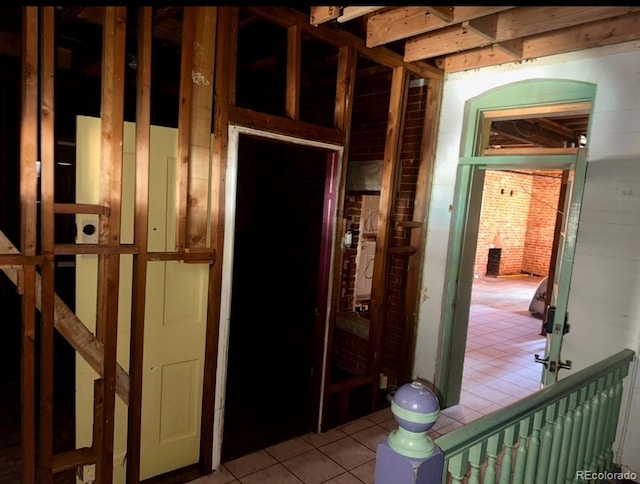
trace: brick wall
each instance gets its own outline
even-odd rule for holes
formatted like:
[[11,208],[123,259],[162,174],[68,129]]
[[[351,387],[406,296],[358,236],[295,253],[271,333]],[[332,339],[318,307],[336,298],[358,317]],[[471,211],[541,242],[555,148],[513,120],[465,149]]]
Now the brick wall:
[[344,370],[354,375],[365,374],[368,370],[369,341],[368,340],[337,327],[335,327],[334,340],[333,360],[335,365]]
[[[383,160],[390,94],[390,76],[385,75],[375,79],[368,79],[364,82],[356,83],[349,155],[349,161]],[[388,267],[383,334],[382,370],[389,378],[389,384],[398,384],[401,369],[409,349],[402,347],[407,319],[405,299],[410,254],[390,254]],[[414,204],[418,175],[423,123],[424,119],[426,86],[417,86],[409,90],[400,159],[400,170],[393,215],[397,220],[412,220]],[[355,249],[347,249],[344,254],[342,270],[342,282],[340,299],[341,309],[348,309],[352,307],[355,289]],[[341,368],[356,368],[361,355],[354,350],[358,347],[343,331],[336,330],[334,358]],[[345,215],[349,218],[346,226],[353,231],[353,247],[357,247],[357,237],[360,226],[361,195],[348,193],[345,199]],[[394,228],[391,234],[392,246],[410,246],[411,230]],[[349,338],[345,341],[339,341],[343,338]]]
[[486,171],[481,216],[474,270],[474,274],[478,276],[486,274],[489,248],[501,248],[500,266],[499,275],[510,275],[524,273],[547,275],[552,245],[556,209],[560,186],[560,178],[551,178],[493,171]]
[[[392,253],[389,258],[389,264],[387,269],[386,308],[384,320],[382,359],[382,372],[388,376],[389,385],[397,385],[405,382],[398,379],[405,377],[400,373],[409,348],[403,348],[404,336],[409,318],[406,309],[406,291],[409,261],[413,255]],[[394,204],[393,217],[398,220],[412,220],[421,152],[420,151],[426,103],[426,85],[414,87],[409,89],[400,157],[400,171],[398,175],[398,187]],[[410,246],[411,229],[393,228],[391,235],[391,246]]]
[[548,274],[556,219],[557,207],[561,187],[560,172],[554,178],[546,177],[533,177],[533,194],[530,205],[529,212],[528,226],[526,236],[522,272],[543,276]]

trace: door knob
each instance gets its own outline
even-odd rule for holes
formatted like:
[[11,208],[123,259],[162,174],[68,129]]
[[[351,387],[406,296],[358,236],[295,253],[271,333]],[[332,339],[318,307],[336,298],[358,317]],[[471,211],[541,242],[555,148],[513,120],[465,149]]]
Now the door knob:
[[543,364],[546,367],[544,368],[548,368],[549,359],[548,357],[542,358],[540,358],[539,354],[535,354],[534,357],[535,362]]

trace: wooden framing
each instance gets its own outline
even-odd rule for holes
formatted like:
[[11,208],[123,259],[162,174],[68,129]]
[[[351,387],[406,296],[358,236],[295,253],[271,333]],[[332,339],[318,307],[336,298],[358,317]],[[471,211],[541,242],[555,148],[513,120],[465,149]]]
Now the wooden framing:
[[[38,134],[38,31],[38,7],[23,7],[22,56],[22,109],[20,143],[20,160],[21,252],[28,257],[36,255],[36,218],[37,178],[36,169]],[[22,297],[21,390],[22,470],[22,483],[27,484],[35,484],[36,474],[35,448],[36,444],[35,419],[35,306],[36,292],[35,287],[36,271],[34,265],[24,266],[19,274],[18,287]]]
[[[393,72],[385,146],[379,205],[379,224],[376,238],[375,259],[372,282],[370,313],[370,353],[369,362],[371,375],[379,375],[381,364],[381,342],[384,331],[386,306],[384,297],[387,278],[387,269],[391,239],[391,220],[393,211],[399,166],[399,153],[404,124],[404,120],[409,82],[409,76],[407,70],[401,67],[396,67]],[[372,410],[374,407],[378,391],[378,386],[374,385],[372,393]]]
[[562,7],[523,7],[515,10],[498,13],[490,17],[483,17],[477,24],[471,21],[467,24],[458,25],[439,30],[432,34],[428,33],[408,40],[405,44],[405,63],[483,46],[495,42],[499,43],[529,36],[566,28],[585,23],[614,17],[637,11],[638,7]]
[[[339,48],[338,69],[336,83],[336,99],[334,111],[334,127],[344,133],[344,146],[340,179],[345,181],[347,175],[354,92],[357,62],[357,53],[353,47],[346,46]],[[320,424],[320,430],[326,430],[323,425],[327,418],[328,402],[329,395],[336,392],[334,383],[330,381],[330,371],[332,364],[332,351],[334,336],[334,325],[329,324],[327,335],[327,347],[324,370],[325,376],[325,382],[322,395],[322,403],[323,411]],[[336,205],[337,211],[336,217],[339,222],[336,228],[335,251],[333,263],[333,268],[342,267],[343,250],[337,250],[342,244],[345,232],[344,215],[344,204],[346,188],[346,183],[342,182],[337,197]],[[329,321],[335,321],[339,299],[341,279],[341,271],[334,270],[332,284],[332,299]],[[316,334],[316,338],[324,339],[324,335]],[[349,387],[343,391],[349,391]]]
[[152,21],[152,8],[147,6],[138,8],[137,48],[136,117],[136,137],[134,243],[139,249],[139,253],[133,256],[131,322],[129,367],[130,371],[130,388],[128,412],[127,443],[127,465],[126,474],[128,483],[138,483],[140,478],[140,460],[142,405],[142,385],[146,296],[148,227],[149,179],[150,147],[151,69]]
[[[126,7],[105,7],[105,17],[103,31],[102,108],[101,175],[100,204],[109,208],[109,213],[100,217],[99,240],[101,244],[117,247],[120,243],[122,160],[123,123]],[[119,268],[120,259],[119,254],[99,254],[98,259],[99,270],[96,332],[98,339],[104,344],[104,364],[103,377],[104,381],[103,412],[101,422],[102,430],[94,444],[97,451],[96,476],[99,481],[108,483],[112,481],[115,413],[115,390],[118,308]]]
[[288,29],[287,63],[286,92],[286,113],[287,117],[295,120],[299,120],[300,100],[301,68],[301,47],[302,41],[301,30],[299,26],[295,25]]
[[347,6],[342,8],[342,14],[336,19],[338,23],[343,23],[363,16],[384,8],[385,7],[379,6]]
[[[266,7],[247,7],[250,11],[288,29],[288,52],[286,118],[235,106],[237,7],[185,7],[180,94],[178,187],[178,225],[177,251],[149,252],[147,245],[151,99],[152,7],[140,7],[137,28],[126,31],[127,7],[96,7],[93,11],[103,25],[101,102],[100,199],[96,204],[54,203],[54,126],[53,121],[54,7],[25,7],[23,39],[23,102],[21,144],[21,237],[20,252],[0,233],[0,267],[14,281],[22,296],[23,483],[34,483],[36,477],[35,384],[35,310],[40,309],[42,316],[40,435],[40,475],[48,482],[53,474],[95,462],[97,482],[110,483],[113,479],[115,397],[119,396],[128,407],[126,481],[140,482],[144,326],[147,265],[149,261],[174,261],[209,264],[209,281],[200,449],[199,472],[203,475],[212,471],[214,416],[225,218],[225,187],[229,126],[234,125],[344,148],[337,204],[338,221],[342,219],[357,58],[359,54],[394,70],[389,122],[385,152],[385,182],[390,188],[394,183],[409,72],[441,81],[443,72],[424,63],[406,65],[400,56],[385,48],[367,49],[362,40],[331,27],[311,28],[306,17],[291,10]],[[53,330],[57,330],[100,377],[94,383],[94,445],[56,455],[52,454],[53,430]],[[334,128],[299,121],[302,35],[310,35],[339,48]],[[137,68],[134,244],[120,243],[125,54],[125,39],[136,34],[138,42]],[[98,290],[96,337],[54,292],[55,255],[98,254]],[[133,268],[129,375],[116,361],[121,254],[133,255]],[[54,214],[89,214],[99,216],[98,244],[55,244],[54,239]],[[40,132],[40,157],[42,162],[40,254],[36,254],[36,224],[38,128]],[[347,391],[355,385],[375,385],[375,370],[362,379],[318,389],[326,395]],[[212,223],[207,228],[207,216],[193,215],[193,199],[201,200]],[[345,230],[339,223],[333,244],[339,246]],[[388,191],[386,222],[389,231],[392,190]],[[207,178],[206,190],[194,182],[200,178]],[[339,283],[339,271],[333,271],[333,288]],[[340,252],[336,249],[334,265],[339,267]],[[214,126],[213,146],[211,140],[212,105]],[[382,319],[379,303],[377,320],[379,329]],[[383,249],[386,257],[392,250],[386,244]],[[378,296],[385,286],[378,281]],[[379,366],[379,352],[373,356]]]
[[188,175],[185,244],[186,249],[206,250],[210,245],[208,237],[209,194],[212,112],[213,99],[215,42],[217,7],[185,7],[185,11],[189,9],[194,9],[195,18],[191,75],[191,87],[188,158]]
[[386,48],[382,47],[369,48],[365,45],[365,41],[341,29],[334,29],[327,26],[315,27],[309,23],[308,17],[303,14],[289,9],[272,7],[258,7],[253,6],[245,8],[250,12],[263,18],[272,23],[288,28],[297,24],[303,32],[320,40],[336,47],[347,46],[353,47],[360,55],[373,61],[393,68],[402,66],[408,71],[420,77],[443,79],[443,72],[425,63],[420,62],[408,63],[404,62],[401,56]]
[[54,149],[55,144],[54,127],[54,47],[55,43],[54,30],[54,7],[43,7],[41,11],[41,43],[40,124],[41,194],[40,198],[41,226],[41,247],[43,256],[40,311],[41,315],[40,348],[40,447],[39,459],[40,479],[43,483],[52,480],[53,458],[54,340],[54,271],[55,267],[54,254]]
[[449,23],[454,24],[506,10],[514,7],[455,6],[453,10],[453,18],[448,22],[435,15],[429,15],[428,7],[400,7],[387,12],[372,16],[367,20],[367,38],[366,43],[367,47],[373,47],[425,33],[443,27]]
[[[443,81],[433,79],[427,81],[427,85],[425,114],[420,152],[420,160],[413,214],[413,223],[402,223],[402,225],[415,228],[411,233],[410,247],[422,248],[426,245],[427,225],[433,175],[435,165],[436,145],[440,115]],[[414,256],[409,258],[406,292],[405,297],[406,324],[401,347],[406,350],[406,356],[399,370],[400,379],[408,381],[411,377],[411,371],[415,354],[418,316],[420,300],[419,294],[422,278],[422,271],[424,260],[423,250],[419,250]]]
[[[216,41],[215,76],[214,87],[216,104],[214,115],[213,152],[212,164],[211,225],[211,246],[219,260],[222,260],[224,250],[225,204],[225,190],[226,168],[229,137],[228,129],[230,105],[234,103],[235,89],[231,85],[235,80],[236,50],[238,22],[238,8],[220,8],[217,18],[218,23]],[[222,262],[210,265],[209,276],[204,375],[212,375],[204,380],[203,389],[199,470],[203,475],[209,473],[213,468],[214,414],[219,331],[220,319],[222,276]]]
[[340,16],[341,12],[341,6],[311,6],[310,9],[310,19],[311,25],[317,26],[323,23],[331,20],[336,19]]
[[193,64],[193,52],[195,36],[195,7],[185,7],[183,15],[181,57],[181,64],[179,94],[180,99],[178,125],[178,148],[176,172],[176,213],[175,217],[176,237],[176,251],[183,251],[185,247],[188,181],[189,175],[189,146],[191,115],[191,98],[192,88],[191,75]]

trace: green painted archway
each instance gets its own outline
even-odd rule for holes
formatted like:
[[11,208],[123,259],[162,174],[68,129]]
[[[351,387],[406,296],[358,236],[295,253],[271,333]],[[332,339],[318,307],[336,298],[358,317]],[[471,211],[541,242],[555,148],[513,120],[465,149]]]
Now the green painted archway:
[[471,262],[476,246],[485,170],[517,166],[526,169],[543,169],[574,168],[581,181],[574,189],[576,197],[581,197],[586,167],[586,157],[572,155],[480,156],[479,149],[483,126],[483,114],[488,111],[581,102],[590,102],[592,113],[596,90],[595,84],[580,81],[559,79],[532,79],[497,87],[467,101],[465,105],[459,160],[454,198],[450,241],[448,250],[442,328],[439,346],[440,350],[436,383],[443,407],[456,405],[460,399],[463,365],[466,342],[472,279],[472,267]]

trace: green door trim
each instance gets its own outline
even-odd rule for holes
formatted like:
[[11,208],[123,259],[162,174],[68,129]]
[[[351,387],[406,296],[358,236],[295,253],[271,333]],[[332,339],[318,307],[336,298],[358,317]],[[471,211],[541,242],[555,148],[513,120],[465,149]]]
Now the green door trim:
[[447,261],[442,327],[440,338],[440,351],[435,382],[443,408],[457,404],[460,398],[463,364],[467,333],[472,279],[466,280],[463,276],[468,273],[468,253],[475,250],[485,169],[510,169],[515,167],[526,168],[566,169],[576,162],[576,155],[526,156],[496,156],[486,157],[478,156],[482,133],[484,112],[501,109],[569,103],[585,101],[591,102],[591,111],[593,111],[596,88],[595,84],[579,81],[556,79],[532,79],[498,87],[469,100],[465,105],[460,157],[453,203],[454,207]]

